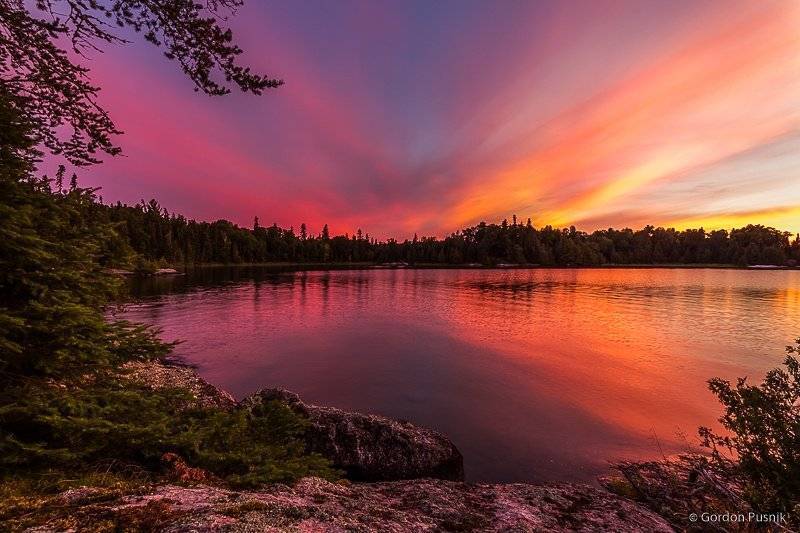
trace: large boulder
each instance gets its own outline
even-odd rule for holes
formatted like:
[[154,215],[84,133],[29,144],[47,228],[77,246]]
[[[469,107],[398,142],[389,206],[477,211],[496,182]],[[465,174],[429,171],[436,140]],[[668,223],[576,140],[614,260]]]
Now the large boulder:
[[438,432],[409,423],[377,415],[350,412],[335,408],[305,404],[297,394],[281,389],[263,389],[240,402],[240,407],[249,408],[262,402],[279,401],[311,421],[305,437],[308,450],[328,458],[337,467],[345,471],[349,479],[360,481],[381,481],[423,478],[435,478],[453,480],[463,480],[463,457],[451,440]]
[[428,477],[452,480],[463,480],[463,459],[455,445],[445,436],[435,431],[417,426],[409,422],[304,403],[297,394],[280,389],[264,389],[237,403],[229,393],[212,385],[200,377],[194,369],[186,366],[156,362],[132,362],[123,366],[120,377],[155,390],[166,388],[182,388],[189,393],[190,399],[184,407],[217,408],[229,410],[239,408],[247,409],[260,402],[278,401],[287,405],[296,412],[309,419],[310,423],[305,435],[307,450],[327,457],[337,467],[345,471],[349,479],[361,481],[386,481]]

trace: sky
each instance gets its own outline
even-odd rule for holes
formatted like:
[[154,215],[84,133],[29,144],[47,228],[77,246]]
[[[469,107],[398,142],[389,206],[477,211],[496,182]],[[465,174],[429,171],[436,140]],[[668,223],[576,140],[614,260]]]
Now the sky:
[[157,198],[167,210],[205,221],[224,218],[249,227],[256,215],[263,225],[298,226],[304,222],[316,234],[326,222],[335,234],[363,230],[376,237],[443,236],[477,222],[530,217],[535,225],[575,226],[586,231],[602,228],[655,226],[729,228],[756,222],[800,233],[800,5],[798,1],[675,0],[447,1],[248,1],[228,22],[253,69],[285,80],[286,84],[259,97],[240,93],[218,98],[196,93],[177,67],[148,42],[112,47],[88,60],[92,79],[103,88],[100,99],[125,134],[118,139],[125,155],[81,172],[81,184],[99,186],[105,202]]

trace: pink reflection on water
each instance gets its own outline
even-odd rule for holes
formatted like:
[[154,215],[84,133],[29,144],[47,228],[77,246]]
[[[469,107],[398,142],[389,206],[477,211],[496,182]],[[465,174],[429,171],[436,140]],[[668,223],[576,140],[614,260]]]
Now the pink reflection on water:
[[588,480],[604,469],[609,460],[660,456],[694,445],[697,425],[714,423],[720,409],[704,383],[710,376],[760,378],[764,371],[780,364],[783,346],[798,334],[800,323],[800,277],[798,272],[755,272],[732,270],[669,270],[663,269],[565,270],[422,270],[271,273],[260,270],[200,272],[181,280],[155,280],[156,286],[138,288],[150,297],[127,311],[128,318],[161,325],[166,338],[186,339],[176,353],[199,366],[202,375],[242,397],[263,386],[281,386],[298,392],[309,401],[381,413],[433,427],[449,435],[464,453],[468,478],[479,480]]

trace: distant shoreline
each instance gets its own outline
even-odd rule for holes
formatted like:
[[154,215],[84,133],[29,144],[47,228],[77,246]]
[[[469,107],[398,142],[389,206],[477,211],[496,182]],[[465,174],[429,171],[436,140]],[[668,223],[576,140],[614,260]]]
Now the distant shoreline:
[[606,269],[708,269],[761,271],[784,270],[800,270],[800,266],[756,265],[745,266],[733,264],[699,263],[686,264],[674,263],[642,264],[568,265],[512,264],[487,265],[471,264],[418,263],[411,265],[373,263],[369,262],[333,263],[274,262],[257,262],[255,263],[206,263],[170,264],[169,267],[183,271],[205,268],[266,268],[300,270],[418,270],[435,269],[468,270],[532,270],[536,269],[545,270]]

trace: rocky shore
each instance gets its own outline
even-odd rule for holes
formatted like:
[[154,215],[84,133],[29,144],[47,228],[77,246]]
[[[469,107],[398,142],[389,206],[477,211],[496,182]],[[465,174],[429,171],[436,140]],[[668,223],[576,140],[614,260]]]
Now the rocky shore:
[[206,382],[191,368],[151,363],[127,365],[124,374],[127,378],[154,389],[179,386],[189,391],[196,406],[212,406],[227,409],[249,409],[261,402],[280,401],[310,421],[305,437],[308,450],[321,454],[346,473],[348,479],[335,484],[318,478],[305,478],[291,486],[273,484],[258,490],[230,490],[200,471],[185,466],[178,457],[165,458],[166,468],[173,470],[164,483],[131,490],[112,491],[91,487],[69,490],[42,504],[60,509],[60,517],[30,531],[137,530],[178,531],[545,531],[674,531],[669,522],[642,504],[604,489],[580,484],[484,484],[463,482],[463,462],[461,454],[449,439],[436,431],[384,417],[307,404],[295,394],[281,389],[264,389],[237,403],[229,394]]
[[380,416],[349,412],[334,408],[306,404],[294,393],[279,389],[263,389],[239,402],[242,408],[251,408],[254,404],[276,400],[287,405],[299,414],[309,419],[311,423],[306,433],[307,448],[309,452],[316,452],[332,461],[334,465],[344,471],[348,479],[356,481],[390,481],[423,478],[434,478],[461,481],[464,476],[462,455],[450,440],[438,432],[409,423]]
[[214,407],[226,409],[250,409],[260,402],[280,401],[310,421],[305,436],[307,451],[318,453],[331,461],[334,466],[344,471],[349,479],[357,481],[387,481],[422,478],[433,478],[463,481],[463,460],[460,452],[447,437],[430,429],[376,415],[349,412],[334,408],[306,404],[294,393],[280,389],[263,389],[237,403],[231,395],[201,379],[192,368],[152,363],[131,363],[125,366],[125,377],[152,388],[181,387],[193,396],[192,407]]
[[424,479],[374,483],[332,483],[316,478],[304,478],[293,486],[276,485],[259,491],[235,491],[204,484],[192,486],[159,485],[146,492],[109,498],[106,490],[88,488],[69,491],[58,496],[50,505],[73,509],[66,518],[34,531],[100,530],[133,531],[150,530],[170,532],[218,531],[223,532],[300,531],[317,532],[369,531],[392,532],[444,531],[564,531],[667,532],[674,530],[662,518],[632,502],[602,490],[580,485],[545,486],[525,484],[472,484],[433,479]]

